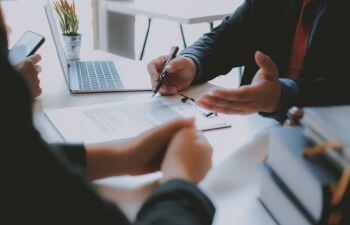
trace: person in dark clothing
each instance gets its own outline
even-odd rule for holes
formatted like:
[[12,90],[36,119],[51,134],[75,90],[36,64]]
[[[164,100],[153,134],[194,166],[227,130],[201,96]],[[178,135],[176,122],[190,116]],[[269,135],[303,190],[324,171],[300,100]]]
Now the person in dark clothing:
[[[6,43],[0,43],[2,50],[0,54],[0,74],[3,84],[0,90],[2,98],[2,106],[0,112],[0,122],[2,130],[1,141],[1,163],[2,167],[1,200],[3,211],[1,220],[3,224],[118,224],[123,225],[134,224],[145,225],[149,224],[186,225],[210,225],[213,220],[215,209],[211,202],[195,185],[204,178],[211,165],[211,159],[212,149],[206,140],[193,129],[193,120],[177,120],[147,132],[129,141],[111,146],[94,147],[79,145],[53,145],[45,142],[33,125],[32,116],[33,91],[30,87],[30,81],[22,74],[8,63]],[[112,176],[123,175],[139,175],[159,170],[163,172],[159,187],[151,194],[140,210],[135,221],[131,222],[124,215],[117,206],[102,198],[95,190],[91,180]],[[6,41],[6,33],[0,7],[0,41]]]
[[[185,50],[166,68],[169,75],[160,92],[162,94],[174,94],[187,88],[191,85],[202,83],[229,72],[232,68],[244,66],[244,72],[241,83],[241,87],[229,90],[215,90],[212,94],[204,96],[196,102],[201,106],[218,112],[230,114],[248,114],[258,112],[265,116],[271,116],[282,122],[286,119],[286,113],[291,106],[312,106],[346,104],[350,104],[350,99],[347,93],[350,76],[347,64],[347,58],[350,48],[350,37],[347,28],[350,24],[349,11],[349,1],[343,0],[246,0],[235,12],[211,32],[205,35]],[[161,56],[150,63],[148,68],[153,84],[159,79],[159,73],[167,57]]]

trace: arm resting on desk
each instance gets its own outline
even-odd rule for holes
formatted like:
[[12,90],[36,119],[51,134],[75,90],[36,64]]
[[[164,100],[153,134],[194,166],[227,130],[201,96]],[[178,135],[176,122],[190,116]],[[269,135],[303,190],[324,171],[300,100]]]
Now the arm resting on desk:
[[[47,145],[39,136],[32,132],[21,135],[21,143],[14,143],[11,139],[7,139],[13,143],[11,151],[5,151],[7,161],[15,161],[19,164],[7,173],[9,178],[6,183],[10,185],[10,193],[14,194],[8,205],[14,204],[18,206],[23,203],[23,207],[16,207],[14,212],[9,209],[10,213],[18,213],[22,217],[26,217],[28,222],[35,221],[39,224],[49,224],[53,217],[56,224],[63,224],[69,222],[69,224],[106,224],[127,225],[131,224],[120,210],[114,205],[105,200],[97,193],[80,168],[68,161],[62,152],[58,150],[51,150],[52,146]],[[170,225],[174,224],[188,225],[211,224],[213,217],[214,209],[209,200],[197,189],[193,186],[181,181],[171,181],[158,188],[152,195],[144,206],[139,214],[136,224],[156,224],[160,223]],[[31,151],[21,151],[24,145],[29,147]],[[18,152],[22,152],[20,157],[18,157]],[[14,217],[12,221],[17,220]]]

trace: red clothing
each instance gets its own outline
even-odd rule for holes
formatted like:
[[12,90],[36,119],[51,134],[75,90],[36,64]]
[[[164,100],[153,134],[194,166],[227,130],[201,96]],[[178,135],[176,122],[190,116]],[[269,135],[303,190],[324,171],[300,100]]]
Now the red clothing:
[[310,4],[313,0],[304,0],[296,30],[293,43],[291,55],[289,63],[289,67],[287,73],[287,77],[291,79],[297,80],[299,78],[301,69],[302,68],[307,51],[310,37],[311,29],[311,23],[312,19],[310,16]]

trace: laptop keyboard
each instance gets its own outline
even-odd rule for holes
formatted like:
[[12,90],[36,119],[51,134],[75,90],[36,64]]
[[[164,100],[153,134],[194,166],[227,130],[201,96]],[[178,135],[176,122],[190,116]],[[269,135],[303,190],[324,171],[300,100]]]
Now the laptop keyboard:
[[85,91],[100,91],[118,89],[122,89],[123,85],[119,75],[113,62],[97,61],[92,61],[90,62],[77,62],[76,64],[77,68],[77,72],[79,84],[79,89]]

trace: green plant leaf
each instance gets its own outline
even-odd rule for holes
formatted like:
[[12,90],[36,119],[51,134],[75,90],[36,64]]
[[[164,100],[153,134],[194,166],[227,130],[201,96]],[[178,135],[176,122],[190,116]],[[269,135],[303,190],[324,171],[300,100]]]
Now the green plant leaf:
[[79,26],[79,22],[78,17],[76,13],[76,8],[74,0],[73,1],[71,5],[67,0],[59,0],[55,2],[53,2],[54,8],[59,19],[60,26],[64,35],[71,35],[73,36],[78,34]]

